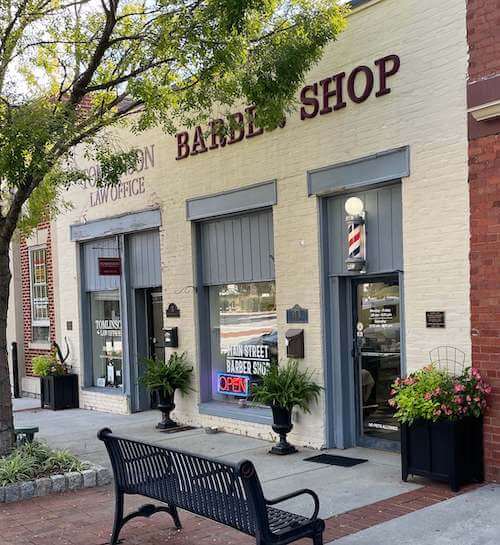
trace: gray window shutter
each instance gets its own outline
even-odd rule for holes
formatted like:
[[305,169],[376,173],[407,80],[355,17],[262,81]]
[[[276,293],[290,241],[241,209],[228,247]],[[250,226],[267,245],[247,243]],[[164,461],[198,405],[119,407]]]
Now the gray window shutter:
[[231,283],[253,282],[273,280],[275,278],[272,210],[266,210],[259,212],[222,218],[201,223],[201,236],[203,281],[205,285],[217,285]]

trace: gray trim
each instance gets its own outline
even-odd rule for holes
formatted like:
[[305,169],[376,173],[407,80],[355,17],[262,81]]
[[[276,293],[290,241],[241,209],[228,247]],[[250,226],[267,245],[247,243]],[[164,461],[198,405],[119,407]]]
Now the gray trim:
[[192,224],[192,232],[195,241],[194,272],[196,296],[195,299],[197,320],[196,321],[196,332],[200,387],[200,402],[208,402],[211,398],[211,356],[210,327],[210,316],[208,287],[204,286],[203,282],[202,249],[201,224]]
[[82,241],[131,232],[149,229],[157,228],[161,226],[161,214],[159,209],[153,209],[137,212],[124,214],[108,218],[105,218],[81,224],[74,224],[70,226],[70,237],[71,241]]
[[199,220],[204,219],[267,207],[274,206],[277,202],[277,195],[276,180],[265,182],[245,187],[205,196],[193,198],[186,201],[186,214],[187,220]]
[[370,186],[390,181],[394,181],[410,175],[410,149],[408,145],[397,149],[384,151],[372,155],[314,170],[307,172],[307,186],[308,196],[315,195],[323,195]]
[[131,389],[131,363],[130,354],[133,353],[132,339],[130,333],[130,322],[129,318],[131,314],[131,305],[130,301],[131,297],[130,278],[129,252],[128,241],[126,242],[124,234],[118,236],[118,245],[123,265],[123,269],[120,278],[120,310],[122,330],[122,390],[125,395],[130,395]]
[[253,407],[242,408],[226,402],[211,401],[199,404],[199,413],[214,416],[267,425],[271,425],[273,421],[271,410],[267,408]]
[[85,263],[84,255],[85,249],[83,244],[78,245],[78,259],[77,264],[79,273],[80,281],[79,289],[80,293],[80,316],[81,348],[80,361],[84,370],[81,371],[82,379],[81,383],[84,389],[92,386],[93,379],[92,362],[92,342],[91,329],[90,296],[86,291],[85,286],[86,282],[84,262]]
[[371,1],[373,0],[351,0],[347,3],[352,7],[350,8],[354,9],[362,5]]

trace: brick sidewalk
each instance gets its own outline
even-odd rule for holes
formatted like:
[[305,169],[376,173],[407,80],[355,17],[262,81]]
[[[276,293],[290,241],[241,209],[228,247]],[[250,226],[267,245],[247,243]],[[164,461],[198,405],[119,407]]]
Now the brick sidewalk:
[[[109,541],[114,507],[113,492],[111,486],[97,489],[89,489],[25,501],[20,503],[0,505],[0,544],[5,545],[104,545]],[[245,545],[255,544],[255,540],[241,533],[200,517],[181,511],[182,532],[175,529],[169,516],[163,513],[156,514],[150,519],[135,519],[125,526],[120,535],[125,545],[156,545],[167,542],[173,545]],[[455,496],[446,486],[431,485],[329,518],[326,522],[325,543],[446,500]],[[141,497],[128,499],[127,508],[134,508],[149,500]],[[463,492],[472,489],[468,486]]]

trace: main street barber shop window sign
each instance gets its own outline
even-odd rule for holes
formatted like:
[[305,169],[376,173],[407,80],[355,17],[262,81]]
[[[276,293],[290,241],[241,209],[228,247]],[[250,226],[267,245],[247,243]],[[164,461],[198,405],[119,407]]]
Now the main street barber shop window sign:
[[233,345],[228,347],[226,355],[226,372],[217,372],[217,393],[239,397],[249,397],[251,393],[251,385],[258,381],[258,377],[266,374],[269,368],[271,361],[271,357],[269,346],[265,345]]
[[[391,54],[374,61],[372,66],[362,65],[356,67],[348,73],[340,72],[309,85],[304,86],[300,93],[300,117],[302,121],[314,118],[318,115],[324,115],[341,110],[348,107],[349,103],[359,104],[364,102],[374,93],[377,98],[391,93],[389,78],[398,73],[401,63],[398,55]],[[196,155],[237,143],[263,134],[264,130],[256,126],[255,117],[255,106],[248,106],[244,111],[231,114],[225,119],[214,119],[209,122],[207,127],[197,126],[191,134],[187,131],[180,132],[176,135],[177,145],[177,161]],[[286,120],[282,120],[281,129],[285,126]]]

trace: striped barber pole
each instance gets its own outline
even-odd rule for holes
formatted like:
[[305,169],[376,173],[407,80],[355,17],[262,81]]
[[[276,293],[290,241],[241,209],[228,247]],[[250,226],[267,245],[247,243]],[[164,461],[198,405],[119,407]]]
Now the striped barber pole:
[[348,226],[348,254],[349,258],[361,258],[362,230],[362,223],[357,223],[351,222]]

